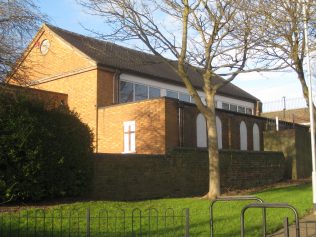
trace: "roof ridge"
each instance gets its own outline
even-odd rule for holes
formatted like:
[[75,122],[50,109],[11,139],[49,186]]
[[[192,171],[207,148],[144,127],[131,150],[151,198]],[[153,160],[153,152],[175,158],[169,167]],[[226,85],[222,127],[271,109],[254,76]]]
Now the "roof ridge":
[[[66,33],[81,37],[88,38],[88,39],[104,43],[111,46],[119,47],[122,48],[120,49],[131,50],[139,54],[143,54],[149,56],[157,58],[161,58],[160,57],[156,55],[151,53],[145,52],[132,48],[130,48],[126,46],[120,45],[116,43],[102,39],[97,38],[90,36],[89,36],[75,32],[65,29],[49,24],[45,23],[44,25],[46,25],[49,29],[53,30],[54,32],[58,34],[59,33],[55,32],[54,29],[57,30],[66,32]],[[175,61],[171,59],[169,59],[172,61]]]
[[[157,80],[156,79],[166,80],[183,86],[183,82],[177,73],[169,67],[163,59],[157,55],[121,45],[108,41],[81,34],[57,27],[57,26],[46,24],[47,28],[70,44],[97,63],[97,65],[104,66],[109,68],[118,69],[124,72],[137,74]],[[259,99],[254,96],[230,82],[223,87],[219,89],[218,94],[225,94],[238,99],[246,99],[246,101],[256,101]],[[203,82],[200,74],[195,66],[188,64],[188,73],[193,85],[197,88],[202,89],[203,87]],[[217,74],[215,81],[216,80],[226,80]],[[173,63],[177,62],[178,60],[166,59]]]

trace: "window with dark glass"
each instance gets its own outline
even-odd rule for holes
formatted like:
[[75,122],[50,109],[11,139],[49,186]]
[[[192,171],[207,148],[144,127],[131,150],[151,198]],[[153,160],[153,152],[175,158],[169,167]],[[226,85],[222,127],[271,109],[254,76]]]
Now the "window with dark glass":
[[245,113],[246,111],[245,112],[245,107],[242,106],[238,106],[238,112],[241,113]]
[[236,112],[237,112],[237,105],[230,104],[230,110]]
[[229,104],[227,103],[222,103],[222,109],[229,110]]
[[252,115],[252,109],[250,108],[246,108],[246,113]]
[[135,84],[135,101],[148,99],[148,87],[144,85]]
[[171,98],[175,98],[178,99],[178,92],[173,91],[169,90],[167,90],[166,96]]
[[133,84],[129,82],[121,81],[120,80],[119,93],[119,102],[121,103],[128,102],[132,102],[133,100]]
[[153,98],[160,97],[160,89],[159,88],[149,87],[149,98]]
[[184,93],[179,93],[179,100],[182,101],[186,102],[190,102],[190,96],[188,94]]

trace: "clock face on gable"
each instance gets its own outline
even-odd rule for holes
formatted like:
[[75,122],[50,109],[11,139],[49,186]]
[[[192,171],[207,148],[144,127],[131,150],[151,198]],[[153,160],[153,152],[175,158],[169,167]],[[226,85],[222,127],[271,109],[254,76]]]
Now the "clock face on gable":
[[40,47],[40,51],[42,55],[46,55],[48,52],[50,47],[50,43],[48,39],[44,39],[41,44]]

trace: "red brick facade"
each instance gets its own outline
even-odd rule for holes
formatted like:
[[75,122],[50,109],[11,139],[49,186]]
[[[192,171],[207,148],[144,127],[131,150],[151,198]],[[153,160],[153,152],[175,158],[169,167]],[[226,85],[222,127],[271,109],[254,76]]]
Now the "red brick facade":
[[[179,147],[188,147],[195,148],[197,139],[196,119],[199,112],[195,106],[191,104],[180,102],[178,100],[167,98],[158,98],[138,102],[128,103],[104,107],[98,109],[98,152],[105,153],[123,153],[123,123],[126,121],[135,121],[136,127],[136,153],[141,154],[164,154],[173,149]],[[253,150],[253,125],[257,123],[260,133],[260,150],[263,151],[263,139],[262,134],[265,120],[259,117],[229,112],[222,110],[217,110],[217,115],[220,119],[222,123],[222,135],[223,149],[236,150],[240,150],[240,124],[242,120],[246,123],[247,131],[247,138],[248,150]]]
[[100,108],[98,111],[98,152],[105,153],[123,153],[123,123],[127,121],[135,121],[136,125],[136,153],[145,154],[164,154],[168,148],[169,144],[167,143],[166,134],[167,125],[166,118],[166,100],[162,97],[157,99],[147,100],[134,103],[128,103]]
[[0,84],[0,92],[9,93],[14,95],[18,95],[21,94],[21,95],[36,99],[43,101],[46,108],[55,108],[59,106],[60,105],[68,105],[68,95],[66,94],[54,92],[43,90],[41,90],[30,88],[7,84]]
[[[194,105],[180,102],[173,99],[159,98],[124,104],[118,104],[118,83],[116,70],[102,67],[86,55],[54,33],[45,25],[39,32],[24,54],[25,58],[20,62],[23,69],[28,68],[28,82],[36,88],[68,95],[68,106],[77,112],[84,123],[87,123],[95,134],[95,152],[123,153],[123,123],[127,121],[136,121],[136,153],[149,154],[163,154],[177,147],[196,147],[196,119],[198,112]],[[240,122],[245,121],[247,128],[248,150],[252,150],[252,127],[255,121],[260,129],[260,134],[262,134],[262,125],[260,118],[246,115],[218,110],[217,114],[222,123],[223,149],[234,149],[239,150],[240,146],[239,131]],[[50,41],[50,48],[46,54],[42,54],[40,50],[40,43],[47,39]],[[262,135],[260,135],[261,149],[263,149]],[[15,71],[18,75],[19,69]]]

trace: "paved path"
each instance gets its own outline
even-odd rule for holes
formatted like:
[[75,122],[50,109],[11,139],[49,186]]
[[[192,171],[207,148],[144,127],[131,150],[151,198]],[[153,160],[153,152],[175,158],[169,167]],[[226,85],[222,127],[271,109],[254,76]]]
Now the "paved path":
[[[300,237],[316,237],[316,214],[310,214],[301,219],[300,220]],[[296,237],[295,226],[296,225],[291,225],[289,228],[289,237]],[[281,230],[271,235],[268,236],[270,237],[285,237],[284,233],[284,229],[281,229]]]

